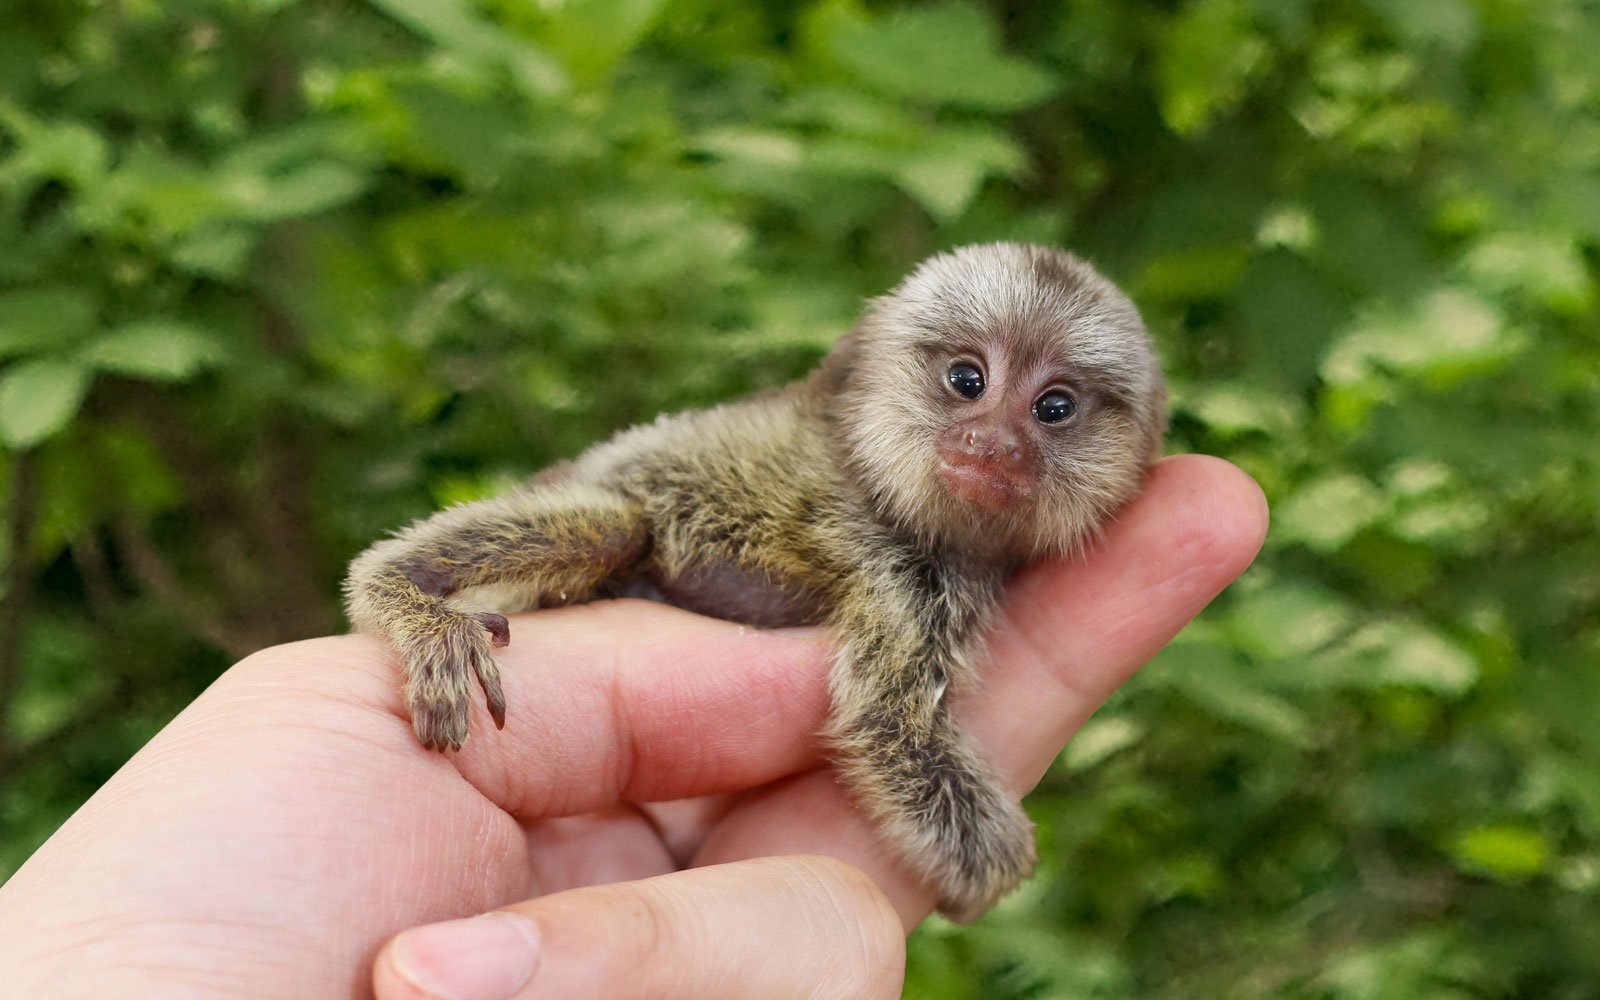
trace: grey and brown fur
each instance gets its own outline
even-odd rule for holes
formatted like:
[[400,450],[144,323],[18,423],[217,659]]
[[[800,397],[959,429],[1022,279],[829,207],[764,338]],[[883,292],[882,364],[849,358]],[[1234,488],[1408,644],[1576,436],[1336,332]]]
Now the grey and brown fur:
[[[870,302],[864,316],[811,377],[784,389],[703,411],[671,415],[621,433],[509,495],[447,509],[370,548],[352,564],[346,590],[353,624],[393,638],[405,662],[407,696],[417,733],[429,748],[459,748],[467,736],[468,707],[476,677],[497,723],[504,722],[504,696],[491,648],[509,640],[505,611],[646,591],[691,610],[762,626],[825,624],[840,641],[831,676],[833,707],[825,733],[842,780],[898,852],[935,888],[943,911],[960,919],[978,915],[1030,871],[1034,857],[1031,828],[1017,801],[975,752],[945,708],[945,693],[970,683],[987,621],[1009,572],[1023,560],[1077,550],[1135,492],[1160,449],[1165,391],[1143,327],[1130,301],[1084,262],[1057,249],[992,243],[930,258],[889,295]],[[1061,424],[1039,424],[1028,408],[1047,387],[1071,393],[1078,410]],[[948,370],[958,359],[974,363],[990,376],[984,398],[969,400],[952,390]]]

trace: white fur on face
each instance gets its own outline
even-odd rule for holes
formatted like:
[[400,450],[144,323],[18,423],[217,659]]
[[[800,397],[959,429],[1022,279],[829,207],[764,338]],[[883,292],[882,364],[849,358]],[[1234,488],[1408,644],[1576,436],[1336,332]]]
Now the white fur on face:
[[[1146,468],[1159,451],[1164,422],[1164,389],[1146,332],[1131,301],[1084,261],[1054,248],[1004,243],[961,248],[929,259],[889,295],[873,301],[857,331],[840,349],[850,352],[838,410],[850,464],[886,516],[929,539],[1021,556],[1073,550],[1138,489]],[[1030,500],[999,512],[978,509],[951,496],[940,481],[936,443],[953,418],[952,401],[942,381],[949,363],[965,355],[999,359],[1006,369],[994,378],[1047,386],[1054,380],[1072,387],[1081,407],[1078,416],[1060,428],[1026,427],[1037,447],[1040,480]]]

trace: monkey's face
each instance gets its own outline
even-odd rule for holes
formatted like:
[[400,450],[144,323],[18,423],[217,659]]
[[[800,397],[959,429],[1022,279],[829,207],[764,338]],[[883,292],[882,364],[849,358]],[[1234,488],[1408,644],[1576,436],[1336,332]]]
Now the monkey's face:
[[1071,550],[1135,492],[1159,448],[1164,422],[1164,391],[1145,331],[1131,302],[1086,264],[1064,252],[1036,246],[995,244],[961,249],[927,261],[889,296],[874,301],[858,330],[839,347],[843,369],[838,416],[852,470],[887,515],[929,539],[1014,557]]

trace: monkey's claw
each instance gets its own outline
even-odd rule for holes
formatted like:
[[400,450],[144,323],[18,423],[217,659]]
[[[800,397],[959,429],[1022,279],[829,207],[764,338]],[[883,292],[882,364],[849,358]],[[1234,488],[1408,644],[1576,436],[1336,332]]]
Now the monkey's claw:
[[505,616],[497,613],[485,612],[477,615],[484,628],[491,634],[491,645],[497,648],[507,646],[510,641],[509,622]]
[[440,751],[461,749],[468,736],[471,697],[475,686],[482,686],[490,715],[499,729],[504,727],[506,707],[498,666],[490,651],[492,646],[505,646],[509,641],[509,626],[504,616],[492,613],[474,614],[451,611],[442,613],[432,627],[413,634],[403,645],[408,678],[406,693],[415,732],[425,747]]

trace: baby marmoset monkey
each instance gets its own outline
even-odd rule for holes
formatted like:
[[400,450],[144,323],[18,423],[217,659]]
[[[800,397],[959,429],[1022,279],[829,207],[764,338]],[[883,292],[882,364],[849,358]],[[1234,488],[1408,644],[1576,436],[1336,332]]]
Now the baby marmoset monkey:
[[371,547],[353,563],[345,589],[354,626],[390,637],[403,655],[407,698],[418,737],[430,748],[459,748],[465,739],[475,678],[497,725],[505,723],[502,683],[491,649],[510,640],[504,611],[608,596],[643,586],[681,608],[760,626],[824,624],[840,643],[831,672],[832,711],[824,734],[844,783],[898,853],[936,888],[942,910],[957,918],[975,917],[1030,872],[1034,854],[1031,826],[1014,798],[975,752],[945,708],[946,691],[969,681],[987,621],[1010,571],[1025,559],[1074,551],[1137,490],[1161,446],[1165,392],[1145,331],[1133,303],[1081,259],[1053,248],[1005,243],[967,247],[929,259],[889,295],[877,299],[810,377],[779,391],[634,427],[507,495],[446,509]]

